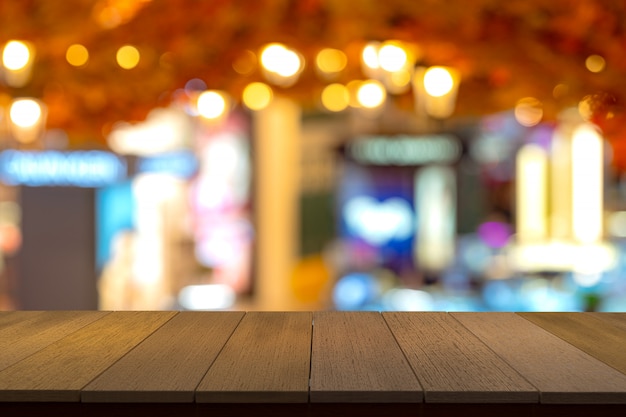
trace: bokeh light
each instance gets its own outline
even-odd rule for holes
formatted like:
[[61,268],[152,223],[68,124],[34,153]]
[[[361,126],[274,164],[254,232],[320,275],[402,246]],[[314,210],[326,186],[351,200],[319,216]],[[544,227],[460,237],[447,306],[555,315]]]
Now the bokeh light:
[[368,80],[370,81],[363,82],[358,89],[357,93],[357,97],[358,101],[362,107],[373,109],[381,106],[385,102],[386,96],[386,92],[384,86],[380,82],[373,80]]
[[434,297],[429,293],[424,291],[404,288],[396,288],[388,291],[383,297],[383,301],[387,309],[394,311],[431,311],[435,309]]
[[379,284],[372,275],[364,273],[350,273],[339,279],[334,288],[333,293],[333,301],[338,310],[354,310],[362,308],[375,299],[380,290]]
[[436,97],[441,97],[451,92],[454,86],[454,80],[450,72],[445,67],[430,67],[426,72],[424,76],[424,88],[429,95]]
[[395,72],[391,74],[390,80],[393,86],[398,88],[402,88],[409,87],[409,83],[411,82],[411,76],[410,72],[404,69]]
[[234,290],[230,286],[222,284],[209,284],[205,285],[190,285],[182,288],[178,296],[178,301],[181,306],[188,310],[219,310],[229,308],[234,304],[236,297]]
[[386,42],[381,47],[378,53],[378,60],[381,67],[385,70],[391,72],[399,71],[406,66],[408,58],[406,51],[398,44],[394,42]]
[[42,115],[42,109],[40,104],[36,100],[30,99],[17,99],[12,103],[10,110],[10,120],[16,125],[23,128],[30,128],[36,126],[40,120]]
[[69,64],[73,66],[79,67],[85,65],[89,58],[89,53],[86,47],[80,44],[74,44],[67,48],[66,55],[66,59]]
[[581,117],[585,120],[590,120],[593,114],[591,106],[592,98],[592,96],[588,95],[587,95],[579,102],[578,107],[578,111]]
[[605,60],[602,56],[594,54],[595,55],[591,55],[586,59],[585,64],[586,68],[590,71],[596,73],[600,72],[604,69],[606,65],[606,61]]
[[256,68],[257,57],[255,53],[249,50],[246,50],[240,55],[236,58],[232,65],[233,68],[238,74],[246,76],[252,74]]
[[330,84],[324,88],[321,97],[322,103],[325,108],[331,111],[336,112],[342,111],[348,107],[349,103],[350,96],[347,87],[341,84]]
[[543,107],[541,102],[537,99],[533,97],[526,97],[517,102],[514,112],[516,120],[522,125],[527,127],[531,127],[539,124],[543,117]]
[[289,49],[283,45],[278,43],[272,43],[263,48],[260,59],[262,65],[266,70],[277,74],[283,77],[291,77],[297,74],[301,70],[303,63],[299,55],[294,51]]
[[131,45],[125,45],[118,49],[116,56],[117,64],[122,68],[128,70],[134,68],[138,65],[140,58],[140,54],[137,48]]
[[203,117],[209,119],[216,119],[222,117],[227,111],[229,101],[224,93],[210,90],[211,91],[205,91],[198,96],[197,105],[198,113]]
[[246,106],[252,110],[261,110],[268,106],[272,100],[273,94],[272,89],[268,85],[259,82],[255,82],[250,84],[244,89],[242,97],[243,102]]
[[3,64],[6,69],[14,71],[17,71],[26,67],[31,59],[31,53],[27,44],[21,41],[13,40],[7,43],[4,48],[2,58]]
[[365,46],[362,52],[362,60],[365,66],[371,69],[377,69],[380,67],[378,57],[378,43],[370,43]]
[[337,49],[329,48],[325,48],[318,53],[316,57],[316,62],[317,68],[321,71],[325,73],[336,73],[342,71],[346,67],[347,63],[347,59],[346,54],[342,51]]

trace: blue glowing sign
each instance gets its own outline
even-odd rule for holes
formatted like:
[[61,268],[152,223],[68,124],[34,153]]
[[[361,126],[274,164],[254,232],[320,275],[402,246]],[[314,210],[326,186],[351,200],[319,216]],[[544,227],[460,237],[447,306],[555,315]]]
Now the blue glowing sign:
[[0,181],[10,185],[99,187],[115,183],[127,177],[127,166],[124,160],[112,153],[97,150],[68,152],[52,151],[29,151],[7,150],[0,153]]
[[199,166],[198,161],[194,154],[190,151],[181,151],[141,158],[137,161],[137,171],[141,173],[165,173],[184,178],[190,178],[195,174]]

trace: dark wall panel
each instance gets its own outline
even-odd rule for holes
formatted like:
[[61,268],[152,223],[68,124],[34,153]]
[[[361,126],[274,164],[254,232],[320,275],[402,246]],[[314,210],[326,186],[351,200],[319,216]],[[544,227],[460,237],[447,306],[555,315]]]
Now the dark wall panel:
[[43,187],[22,187],[21,195],[23,243],[19,256],[17,276],[18,296],[18,308],[32,310],[89,310],[97,308],[96,274],[95,263],[94,190],[85,188]]

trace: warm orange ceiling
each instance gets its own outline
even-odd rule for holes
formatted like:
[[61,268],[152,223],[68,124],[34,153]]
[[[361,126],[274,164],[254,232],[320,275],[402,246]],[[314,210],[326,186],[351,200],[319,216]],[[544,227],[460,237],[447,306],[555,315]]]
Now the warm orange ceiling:
[[[626,5],[623,1],[569,0],[470,0],[243,0],[107,0],[21,0],[0,2],[0,44],[12,39],[30,40],[35,46],[37,55],[32,80],[24,87],[16,89],[0,84],[0,97],[32,96],[42,98],[49,107],[48,126],[66,129],[76,146],[92,141],[103,142],[103,132],[118,120],[140,120],[154,107],[167,104],[173,97],[173,93],[193,77],[203,79],[209,87],[229,90],[236,98],[247,83],[263,79],[258,70],[245,78],[234,71],[232,64],[245,50],[257,51],[266,42],[280,41],[297,49],[311,62],[315,53],[324,47],[341,48],[348,54],[349,64],[340,81],[361,78],[359,55],[362,46],[369,40],[399,39],[416,43],[423,52],[421,62],[427,65],[440,64],[456,66],[462,73],[462,82],[458,98],[457,115],[481,115],[512,108],[520,98],[532,96],[542,100],[546,117],[552,117],[563,107],[573,105],[587,95],[595,96],[599,119],[609,131],[617,130],[626,94]],[[308,65],[299,82],[282,92],[299,100],[306,106],[313,105],[324,83]],[[124,71],[115,63],[115,51],[124,44],[136,45],[143,56],[138,67]],[[89,63],[83,67],[71,67],[64,58],[68,46],[75,43],[84,44],[90,52]],[[585,58],[597,53],[606,59],[606,69],[599,73],[591,73],[585,67]],[[557,84],[567,85],[566,93],[554,97],[553,90]],[[399,102],[411,105],[410,97],[400,97]]]

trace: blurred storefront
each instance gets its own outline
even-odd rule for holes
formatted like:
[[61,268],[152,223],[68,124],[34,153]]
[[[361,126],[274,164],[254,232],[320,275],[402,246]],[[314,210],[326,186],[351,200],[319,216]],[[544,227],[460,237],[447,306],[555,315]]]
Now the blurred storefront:
[[243,7],[168,1],[112,1],[44,7],[42,1],[0,8],[11,20],[40,19],[40,25],[0,29],[2,48],[0,99],[0,309],[213,310],[227,309],[454,310],[485,311],[626,311],[626,167],[622,46],[625,31],[613,19],[626,15],[624,8],[584,1],[567,7],[493,5],[478,1],[460,17],[446,1],[382,8],[360,2],[285,2],[282,8],[263,1]]

